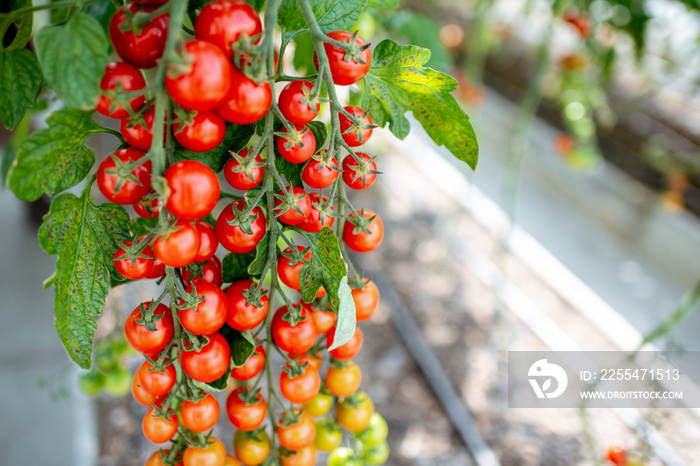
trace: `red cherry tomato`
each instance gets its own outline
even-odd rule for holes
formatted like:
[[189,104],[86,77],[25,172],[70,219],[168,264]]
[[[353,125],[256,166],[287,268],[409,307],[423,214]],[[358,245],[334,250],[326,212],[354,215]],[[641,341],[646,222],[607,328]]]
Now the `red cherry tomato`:
[[[339,112],[340,133],[343,139],[350,147],[357,147],[366,143],[370,138],[373,132],[372,128],[364,129],[356,128],[354,131],[350,129],[353,125],[352,120],[347,117],[343,112]],[[362,118],[364,110],[356,106],[347,106],[343,108],[349,113],[358,118]],[[367,125],[371,125],[374,123],[368,113],[362,121]]]
[[152,167],[150,159],[131,170],[131,174],[138,180],[140,185],[128,179],[122,179],[121,185],[117,191],[120,179],[118,175],[108,174],[108,172],[116,169],[115,158],[125,165],[139,159],[145,155],[145,152],[130,148],[126,148],[115,151],[111,156],[106,158],[100,165],[97,172],[97,183],[98,187],[104,196],[110,201],[119,204],[133,204],[140,201],[143,197],[151,191],[151,173]]
[[[152,258],[137,257],[133,260],[129,258],[116,259],[123,256],[127,252],[121,247],[119,247],[116,252],[114,258],[115,267],[120,274],[126,278],[134,280],[145,278],[151,270],[154,264],[153,253],[150,247],[147,246],[139,253]],[[128,248],[133,245],[133,241],[128,241],[123,244]]]
[[233,367],[231,373],[231,377],[239,381],[244,381],[252,379],[261,373],[264,368],[266,356],[264,346],[262,345],[258,345],[255,350],[255,351],[241,367]]
[[[334,223],[334,216],[326,215],[322,223],[321,220],[321,216],[319,210],[314,205],[320,204],[319,193],[314,192],[309,194],[310,204],[311,202],[311,209],[308,217],[304,221],[297,225],[301,229],[308,232],[317,233],[321,231],[325,227],[331,227]],[[324,204],[328,200],[327,196],[323,195],[323,200]],[[333,207],[330,209],[334,211]]]
[[154,198],[142,198],[140,201],[132,205],[136,214],[140,217],[148,219],[158,218],[159,214],[159,205],[158,199]]
[[154,8],[141,8],[134,4],[127,4],[118,10],[110,20],[109,29],[110,38],[116,52],[124,61],[137,67],[146,69],[154,67],[162,56],[167,38],[169,19],[169,14],[163,14],[154,18],[147,24],[142,27],[138,35],[132,30],[126,31],[122,30],[128,20],[126,13],[127,9],[132,15],[140,11],[151,12]]
[[319,112],[320,108],[320,104],[316,103],[312,108],[309,104],[308,98],[313,86],[310,82],[303,80],[293,81],[286,85],[279,95],[278,104],[280,111],[288,121],[295,125],[303,125],[313,120]]
[[153,403],[157,406],[161,406],[164,399],[163,397],[157,397],[153,395],[147,391],[140,385],[139,378],[139,371],[136,371],[133,376],[132,381],[131,392],[133,397],[136,402],[146,407],[151,407]]
[[[300,418],[298,422],[290,426],[284,427],[281,426],[282,419],[280,419],[280,423],[276,428],[276,432],[281,446],[295,452],[307,447],[312,444],[316,434],[316,424],[311,415],[303,410],[299,410],[300,414]],[[282,418],[286,417],[284,412]]]
[[[382,220],[376,213],[368,209],[364,209],[364,217],[368,219],[374,217],[367,226],[369,233],[361,230],[357,232],[355,230],[356,227],[351,222],[346,220],[343,229],[343,240],[348,247],[354,251],[362,253],[370,252],[377,248],[382,243],[384,229]],[[348,217],[355,218],[356,212]]]
[[261,307],[257,307],[254,303],[247,304],[243,292],[251,289],[256,284],[251,280],[239,280],[231,284],[225,291],[228,301],[229,308],[226,323],[231,327],[240,331],[250,330],[258,326],[266,317],[269,309],[268,296],[264,294],[260,299]]
[[222,265],[217,256],[212,256],[204,265],[202,268],[202,276],[196,276],[190,280],[192,274],[187,270],[182,270],[182,276],[183,280],[186,284],[192,282],[196,285],[201,282],[207,282],[215,285],[221,288],[222,282]]
[[[249,190],[259,185],[263,178],[264,168],[262,159],[258,153],[253,160],[253,163],[261,165],[244,168],[240,162],[234,158],[229,159],[225,164],[223,172],[226,180],[233,188],[241,190]],[[248,157],[249,149],[244,149],[237,154],[241,157]]]
[[231,357],[229,344],[223,336],[218,333],[208,334],[209,343],[203,346],[200,352],[193,351],[184,351],[181,357],[183,369],[187,375],[196,380],[205,383],[215,382],[225,374],[229,367]]
[[[196,293],[198,297],[204,297],[204,300],[197,305],[196,309],[179,309],[178,314],[181,323],[187,330],[196,335],[209,335],[217,331],[223,326],[226,321],[228,309],[228,302],[225,294],[218,286],[204,281],[195,283]],[[192,284],[187,287],[187,292],[191,292]],[[181,300],[180,305],[184,305],[184,300]]]
[[251,43],[258,44],[262,31],[262,26],[260,18],[254,9],[247,3],[237,0],[217,0],[206,5],[201,11],[194,24],[195,36],[199,39],[206,40],[219,46],[229,58],[233,58],[233,45],[243,35],[253,38]]
[[[143,115],[143,122],[137,122],[132,126],[130,118],[122,118],[120,122],[120,132],[129,145],[139,150],[146,151],[150,150],[152,144],[153,134],[154,106],[151,106]],[[146,127],[142,126],[145,122]]]
[[[346,52],[341,48],[328,43],[324,43],[325,50],[328,57],[329,66],[334,84],[344,86],[356,83],[366,75],[371,66],[372,59],[370,50],[366,49],[359,54],[360,59],[365,63],[360,63],[354,59],[346,60]],[[334,31],[327,34],[330,38],[349,44],[353,33],[345,31]],[[366,45],[365,41],[357,37],[355,41],[355,46],[361,46]],[[318,70],[318,60],[314,52],[314,63]]]
[[627,452],[625,448],[617,446],[611,446],[608,450],[607,455],[607,459],[611,462],[617,466],[623,466],[627,465]]
[[210,259],[215,253],[218,246],[218,242],[215,229],[212,225],[207,222],[199,220],[193,224],[199,233],[200,237],[200,246],[196,257],[194,258],[194,262],[204,262]]
[[[105,73],[101,79],[100,85],[101,91],[115,90],[119,84],[119,90],[126,92],[133,91],[137,91],[146,87],[146,82],[140,70],[130,64],[121,62],[111,62],[105,68]],[[100,95],[96,108],[98,112],[108,117],[115,118],[125,118],[129,116],[129,111],[121,105],[116,103],[109,97],[105,95]],[[144,105],[146,100],[145,95],[139,95],[128,100],[131,111],[136,111]]]
[[[302,262],[298,262],[293,266],[290,265],[291,259],[282,254],[278,257],[277,266],[278,274],[281,281],[287,286],[298,291],[300,290],[300,271],[304,264]],[[310,248],[304,256],[307,261],[311,259],[311,251]],[[285,254],[291,254],[291,248],[286,248],[284,251]],[[297,246],[297,248],[300,252],[306,249],[302,246]]]
[[295,305],[295,308],[299,308],[301,319],[293,328],[287,320],[288,309],[286,305],[277,310],[272,320],[271,331],[274,342],[278,347],[284,351],[297,354],[306,352],[315,344],[318,334],[314,320],[310,317],[308,309],[304,306],[299,305]]
[[211,150],[218,146],[224,138],[226,129],[225,121],[215,111],[200,111],[194,116],[191,124],[184,126],[180,129],[180,123],[174,123],[173,128],[175,139],[186,149],[195,152],[206,152]]
[[268,82],[261,83],[257,83],[246,76],[236,67],[232,67],[230,88],[227,94],[216,108],[219,115],[225,120],[232,123],[241,125],[254,123],[259,120],[266,114],[270,107],[272,100],[271,88]]
[[164,443],[169,441],[173,438],[177,431],[178,427],[177,415],[174,414],[169,416],[167,420],[159,417],[155,417],[157,414],[155,410],[151,408],[144,417],[142,423],[142,429],[145,437],[150,441],[154,443]]
[[[373,184],[376,179],[377,175],[376,173],[364,173],[364,179],[360,164],[355,159],[352,155],[348,155],[342,160],[343,174],[343,180],[348,187],[358,190],[369,188]],[[366,162],[370,161],[371,157],[367,154],[362,152],[356,152],[356,155]],[[367,170],[376,171],[377,167],[375,162],[373,159],[369,164]]]
[[236,428],[243,431],[252,431],[259,427],[264,421],[267,415],[267,403],[260,392],[255,397],[256,402],[249,404],[245,404],[241,397],[243,393],[243,387],[239,387],[230,393],[227,399],[226,408],[229,419]]
[[167,170],[165,175],[170,191],[166,207],[172,214],[181,219],[188,220],[194,220],[205,216],[212,211],[219,199],[220,187],[218,179],[214,171],[200,162],[189,160],[185,160],[176,163]]
[[138,372],[138,378],[140,386],[149,393],[154,396],[162,396],[167,394],[172,389],[176,382],[176,372],[174,367],[172,364],[165,366],[165,372],[160,372],[156,370],[150,370],[154,367],[148,361],[144,361],[141,366]]
[[169,69],[165,79],[166,89],[174,101],[183,108],[200,111],[212,110],[222,102],[229,91],[232,74],[232,66],[220,48],[209,42],[201,40],[193,40],[185,43],[185,49],[188,59],[191,60],[189,71],[183,72],[174,68]]
[[214,427],[219,418],[220,410],[219,403],[212,395],[207,393],[204,398],[195,403],[188,400],[184,401],[181,407],[181,414],[183,422],[187,428],[195,432],[204,432],[209,430]]
[[[356,327],[355,332],[349,341],[343,345],[328,352],[336,359],[343,360],[349,360],[356,356],[362,348],[363,340],[363,334],[360,328]],[[334,327],[327,332],[327,347],[330,348],[333,344],[335,338],[336,328]]]
[[[281,156],[286,160],[292,163],[303,163],[307,161],[312,157],[316,150],[316,140],[313,132],[306,128],[297,127],[297,132],[301,137],[301,142],[292,144],[289,140],[282,136],[277,136],[276,145]],[[286,133],[288,132],[286,128],[282,128],[281,132]]]
[[351,291],[356,309],[356,320],[359,322],[369,319],[373,315],[376,310],[380,300],[380,294],[378,289],[372,280],[367,280],[363,287],[358,289],[354,289]]
[[253,233],[252,235],[245,232],[238,226],[232,226],[227,222],[233,222],[237,214],[245,209],[245,202],[243,199],[234,201],[223,210],[219,216],[216,223],[216,229],[217,237],[221,245],[231,252],[239,254],[245,254],[254,251],[258,244],[264,236],[266,231],[267,223],[264,213],[260,207],[255,207],[250,213],[255,217],[250,224]]
[[145,278],[152,279],[158,279],[162,277],[166,273],[165,266],[157,257],[153,264],[151,271],[147,274]]
[[335,159],[331,159],[331,162],[322,167],[319,160],[312,158],[308,162],[304,167],[302,174],[302,179],[309,187],[317,189],[324,189],[332,185],[340,173],[338,165]]
[[294,204],[301,210],[301,214],[292,206],[282,213],[282,206],[283,201],[276,197],[275,204],[275,212],[278,219],[284,223],[291,225],[296,225],[304,221],[308,216],[311,209],[311,205],[309,197],[307,193],[303,188],[295,186],[287,186],[278,193],[281,196],[289,193],[291,187],[291,193],[295,198],[300,197]]
[[[156,330],[152,332],[144,326],[135,321],[141,319],[142,315],[140,307],[136,307],[127,318],[125,324],[125,336],[128,343],[136,350],[143,353],[158,353],[166,347],[172,338],[174,331],[173,319],[169,308],[161,303],[156,308],[153,313],[154,316],[164,315],[155,324]],[[141,303],[147,311],[151,304],[151,302]]]
[[200,235],[196,228],[189,222],[182,220],[178,220],[175,224],[176,230],[169,233],[166,237],[157,236],[153,244],[154,256],[167,266],[174,267],[183,267],[191,263],[198,253],[200,244]]
[[[319,393],[321,386],[321,379],[316,369],[310,365],[303,368],[304,373],[293,378],[290,377],[286,370],[282,370],[280,377],[280,390],[285,399],[295,404],[305,404],[309,402]],[[285,368],[290,367],[287,364]]]

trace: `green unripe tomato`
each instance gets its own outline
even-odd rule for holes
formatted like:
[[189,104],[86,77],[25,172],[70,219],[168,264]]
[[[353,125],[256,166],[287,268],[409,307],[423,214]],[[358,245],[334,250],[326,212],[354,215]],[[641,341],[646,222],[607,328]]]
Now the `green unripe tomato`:
[[80,376],[79,383],[80,388],[86,395],[91,396],[97,396],[106,383],[106,377],[104,374],[97,372],[88,372]]
[[377,445],[366,449],[365,448],[363,455],[363,459],[366,464],[376,465],[380,465],[385,463],[388,459],[390,452],[389,444],[385,441]]
[[342,440],[343,435],[337,423],[329,419],[321,419],[316,424],[316,435],[314,440],[314,444],[317,449],[325,452],[329,452],[337,448]]
[[384,418],[380,414],[375,412],[371,417],[369,427],[355,435],[362,443],[365,448],[375,446],[385,441],[388,435],[388,426]]
[[111,395],[115,397],[122,397],[129,393],[131,389],[132,380],[132,376],[129,370],[125,369],[116,369],[107,373],[106,376],[105,390]]
[[326,466],[363,466],[363,462],[353,457],[353,452],[351,448],[345,447],[338,447],[330,453],[327,459]]
[[333,403],[333,399],[331,395],[323,392],[319,392],[310,402],[304,405],[304,409],[312,415],[312,416],[317,417],[322,416],[328,412],[331,408]]

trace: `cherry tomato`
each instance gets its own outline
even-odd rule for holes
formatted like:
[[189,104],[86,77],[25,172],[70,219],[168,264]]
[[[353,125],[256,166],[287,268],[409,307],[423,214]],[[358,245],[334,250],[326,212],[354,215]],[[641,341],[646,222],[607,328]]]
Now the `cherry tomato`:
[[380,414],[375,412],[370,418],[370,422],[368,427],[355,435],[362,443],[364,447],[373,447],[378,445],[385,441],[388,435],[388,426],[385,419]]
[[309,187],[317,189],[323,189],[331,186],[338,176],[340,172],[338,165],[335,159],[331,159],[331,162],[322,166],[320,161],[313,158],[311,158],[304,167],[302,174],[302,179]]
[[[304,405],[304,409],[312,415],[312,416],[317,417],[325,415],[331,408],[333,404],[333,400],[332,396],[327,393],[323,392],[319,392],[312,400]],[[322,450],[325,451],[330,451],[328,450]]]
[[200,244],[200,237],[198,231],[190,222],[183,220],[178,220],[175,224],[176,230],[170,232],[166,237],[157,236],[153,244],[154,256],[167,266],[174,267],[183,267],[191,263],[198,253]]
[[302,365],[306,363],[320,373],[322,366],[322,354],[319,350],[316,355],[314,355],[307,353],[302,353],[298,354],[290,353],[289,356],[292,359],[296,360],[299,365]]
[[288,121],[295,125],[303,125],[310,122],[318,115],[320,108],[320,104],[316,103],[312,108],[309,104],[308,98],[313,87],[312,83],[303,80],[289,82],[279,94],[278,105],[281,112]]
[[[351,222],[346,220],[343,229],[343,240],[349,248],[356,252],[364,253],[373,251],[380,245],[383,238],[384,230],[383,223],[379,215],[369,209],[364,209],[364,218],[368,219],[374,217],[367,226],[370,232],[369,234],[362,230],[355,231],[356,227]],[[359,212],[351,214],[349,217],[354,219]]]
[[[141,8],[134,4],[128,4],[116,11],[110,21],[109,28],[110,38],[116,52],[124,61],[137,67],[146,69],[154,67],[162,56],[167,38],[169,18],[169,14],[163,14],[154,18],[140,29],[140,34],[136,34],[133,30],[125,31],[121,29],[128,20],[126,10],[135,15]],[[151,12],[155,8],[143,8],[144,12]]]
[[327,459],[327,466],[363,466],[364,464],[362,461],[353,456],[354,454],[352,449],[347,447],[338,447],[331,452]]
[[[355,331],[351,339],[346,343],[328,352],[336,359],[343,360],[352,359],[361,350],[363,342],[363,335],[360,328],[356,327]],[[327,345],[329,349],[332,345],[335,337],[336,329],[335,327],[328,331],[327,336]]]
[[230,348],[228,343],[224,337],[217,333],[208,335],[209,343],[203,346],[200,352],[193,351],[183,351],[181,359],[183,369],[187,375],[196,380],[205,383],[213,382],[219,379],[227,372],[230,362]]
[[[307,232],[318,233],[325,227],[331,228],[334,223],[334,217],[328,214],[325,217],[323,222],[321,222],[321,215],[319,211],[315,206],[321,203],[320,198],[318,193],[314,192],[309,194],[309,196],[311,207],[309,215],[304,221],[296,226]],[[327,196],[323,195],[323,200],[324,204],[328,200]],[[335,210],[331,205],[331,210]]]
[[303,222],[309,215],[311,208],[311,203],[308,194],[303,188],[295,186],[287,186],[280,191],[278,195],[283,196],[290,192],[291,187],[291,193],[297,200],[293,204],[300,209],[301,213],[296,210],[294,206],[290,206],[286,211],[282,212],[282,204],[287,202],[279,198],[275,198],[275,212],[278,219],[284,223],[291,225],[296,225]]
[[264,320],[267,315],[269,307],[268,299],[267,295],[263,295],[260,299],[261,307],[257,307],[254,303],[246,304],[246,298],[243,294],[244,291],[248,292],[256,284],[251,280],[239,280],[231,284],[225,291],[228,301],[228,313],[226,323],[231,327],[240,331],[250,330],[258,326]]
[[218,246],[218,242],[215,229],[212,225],[207,222],[202,220],[199,220],[193,223],[200,236],[200,246],[197,254],[194,259],[194,262],[204,262],[209,260],[215,253]]
[[[154,262],[152,249],[147,246],[141,251],[140,255],[148,256],[151,258],[137,257],[133,259],[128,258],[118,259],[119,257],[123,257],[127,252],[120,246],[114,256],[114,261],[115,267],[120,274],[126,278],[136,280],[146,277],[151,270]],[[127,249],[132,246],[133,241],[128,241],[123,244]]]
[[262,26],[260,18],[254,9],[245,2],[237,0],[218,0],[208,4],[202,9],[195,22],[194,27],[196,37],[213,43],[220,47],[229,58],[233,58],[233,45],[243,35],[250,37],[253,44],[258,44],[262,31]]
[[140,201],[143,197],[151,191],[151,175],[152,167],[150,159],[131,170],[131,174],[138,180],[138,183],[125,178],[120,179],[119,175],[107,173],[117,169],[115,159],[119,160],[120,164],[127,164],[140,159],[146,154],[144,152],[131,148],[125,148],[116,151],[110,156],[105,159],[100,165],[97,172],[97,184],[102,194],[110,201],[119,204],[133,204]]
[[196,285],[201,282],[207,282],[220,287],[222,286],[222,265],[217,256],[212,256],[204,265],[201,270],[203,276],[195,276],[190,280],[191,276],[191,272],[187,270],[182,270],[182,276],[183,280],[186,284],[191,282]]
[[242,462],[241,464],[235,457],[228,455],[227,455],[224,463],[223,466],[241,466]]
[[[169,308],[161,303],[155,309],[153,313],[154,317],[163,315],[155,324],[156,330],[152,332],[144,326],[135,321],[142,318],[140,306],[135,308],[126,319],[125,326],[125,336],[128,343],[136,350],[143,353],[157,353],[164,349],[170,341],[174,333],[174,328],[172,316]],[[143,303],[141,304],[147,311],[151,304],[150,302]]]
[[252,435],[245,431],[239,430],[235,432],[233,440],[234,453],[240,462],[247,466],[256,466],[264,462],[269,455],[271,450],[271,446],[269,437],[266,430],[259,431]]
[[369,172],[377,170],[376,162],[373,159],[370,163],[371,158],[368,154],[361,152],[356,152],[356,155],[362,159],[365,163],[369,162],[365,172],[364,173],[362,168],[352,155],[349,155],[344,158],[342,162],[343,172],[343,180],[348,187],[358,190],[369,188],[374,182],[378,174]]
[[330,366],[327,371],[324,380],[326,386],[330,393],[337,397],[342,398],[348,397],[352,395],[356,392],[360,385],[362,377],[359,367],[353,361],[347,361],[341,366]]
[[231,373],[231,377],[239,381],[244,381],[252,379],[261,373],[264,368],[266,356],[264,346],[259,344],[255,349],[255,351],[241,367],[233,367]]
[[142,423],[142,429],[145,437],[150,441],[154,443],[164,443],[169,441],[173,438],[177,431],[178,427],[177,414],[169,415],[167,420],[159,417],[155,417],[157,414],[155,410],[151,407],[144,417]]
[[158,279],[165,275],[166,270],[165,269],[166,266],[157,258],[156,258],[153,264],[153,268],[151,270],[146,276],[145,278],[152,279]]
[[582,39],[586,39],[590,36],[592,29],[592,25],[590,20],[588,16],[584,13],[570,10],[570,11],[565,12],[563,19],[567,22],[571,24],[577,31],[579,35]]
[[209,42],[201,40],[191,40],[185,44],[185,50],[190,63],[189,70],[184,72],[173,67],[169,68],[165,81],[166,89],[174,101],[183,108],[200,111],[211,110],[218,106],[224,99],[229,91],[232,74],[232,66],[226,56],[219,47]]
[[259,120],[266,114],[270,107],[272,100],[271,88],[268,82],[261,83],[257,83],[246,76],[236,67],[232,67],[230,88],[227,94],[216,108],[217,113],[225,120],[238,125],[250,124]]
[[336,408],[336,421],[346,430],[353,433],[357,433],[366,429],[370,424],[372,414],[374,414],[374,405],[370,397],[363,391],[356,392],[356,405],[352,405],[348,397],[338,404]]
[[140,386],[149,393],[154,396],[162,396],[167,394],[176,383],[176,372],[174,367],[172,364],[165,366],[165,372],[160,372],[156,370],[150,370],[154,368],[149,361],[144,361],[141,366],[138,372],[138,378]]
[[[126,92],[139,90],[146,87],[146,82],[141,71],[135,67],[127,63],[119,62],[113,62],[106,65],[105,72],[100,82],[100,87],[103,91],[114,90],[119,86],[119,90]],[[115,118],[125,118],[129,116],[129,112],[121,103],[113,102],[112,98],[102,95],[99,98],[96,108],[98,112],[108,117]],[[127,100],[132,111],[136,111],[145,104],[146,99],[144,95],[140,95]]]
[[299,421],[287,427],[283,427],[282,424],[286,413],[283,413],[281,418],[276,428],[276,432],[279,440],[280,445],[292,451],[298,451],[312,444],[316,434],[316,425],[311,415],[301,410],[297,410],[296,413],[300,413]]
[[285,319],[289,313],[286,305],[277,310],[273,318],[271,326],[271,331],[274,342],[281,350],[291,353],[303,353],[307,351],[315,344],[318,334],[314,321],[310,316],[307,308],[300,305],[294,305],[294,307],[299,309],[299,313],[302,320],[298,322],[292,327],[289,322]]
[[[252,166],[246,169],[239,161],[234,158],[229,159],[225,164],[223,172],[226,180],[233,188],[241,190],[249,190],[259,185],[263,178],[264,168],[262,159],[258,153],[253,160],[253,164],[258,164],[258,166]],[[237,154],[242,157],[247,157],[249,152],[248,149],[244,149]]]
[[184,220],[194,220],[205,216],[212,211],[219,199],[220,187],[218,179],[213,170],[200,162],[189,160],[184,160],[174,164],[166,171],[165,175],[170,191],[166,207],[173,215]]
[[316,422],[316,435],[314,440],[314,444],[317,449],[326,452],[330,452],[339,446],[342,440],[343,435],[337,423],[330,419],[323,419]]
[[215,442],[203,448],[188,446],[183,455],[183,466],[223,466],[226,458],[226,451],[225,447],[221,441],[213,436],[209,439]]
[[142,198],[142,200],[132,205],[136,214],[140,217],[148,219],[158,218],[159,214],[159,203],[158,199],[154,198]]
[[186,149],[195,152],[206,152],[211,150],[218,146],[224,138],[226,129],[225,121],[215,111],[200,111],[194,116],[191,124],[184,126],[180,129],[180,123],[174,123],[173,128],[175,139]]
[[[303,373],[293,378],[290,377],[286,370],[282,370],[280,377],[280,390],[285,399],[295,404],[305,404],[309,402],[319,393],[321,386],[321,380],[317,371],[312,366],[308,365],[303,368]],[[290,367],[287,364],[285,368]]]
[[312,444],[296,452],[280,458],[280,466],[312,466],[316,465],[317,455],[316,447]]
[[[178,314],[181,323],[187,330],[196,335],[209,335],[217,331],[223,326],[226,321],[228,309],[228,302],[225,294],[218,286],[204,281],[201,281],[195,284],[197,297],[204,297],[204,300],[198,304],[196,310],[191,309],[179,309]],[[190,284],[186,290],[191,291],[192,285]],[[184,305],[184,300],[181,300],[180,305]]]
[[390,453],[390,449],[388,443],[385,441],[374,446],[367,448],[363,449],[363,460],[365,464],[374,465],[379,465],[384,464],[387,460]]
[[[144,466],[167,466],[163,461],[164,457],[161,454],[160,450],[153,453],[146,462]],[[166,456],[169,454],[170,450],[165,448],[162,453]],[[184,466],[182,462],[177,462],[174,466]]]
[[[372,59],[370,50],[366,49],[359,53],[359,59],[365,63],[358,62],[354,57],[346,61],[346,52],[341,48],[328,43],[324,43],[325,50],[328,57],[329,66],[334,84],[344,86],[354,84],[363,78],[367,73],[371,66]],[[329,37],[335,40],[349,44],[353,33],[345,31],[334,31],[327,34]],[[365,41],[356,36],[355,45],[359,47],[366,45]],[[318,68],[318,60],[314,52],[314,62],[317,70]]]
[[607,459],[611,462],[617,466],[626,466],[628,461],[627,460],[627,453],[625,448],[618,446],[611,446],[608,450],[607,455]]
[[204,398],[195,403],[191,401],[187,400],[182,403],[181,410],[181,415],[183,422],[187,428],[195,432],[204,432],[212,429],[218,420],[220,412],[219,402],[211,395],[207,393]]
[[150,407],[154,404],[159,407],[165,399],[162,397],[157,397],[153,395],[147,391],[140,385],[139,378],[139,371],[136,371],[133,376],[132,380],[131,391],[132,395],[136,402],[143,406]]
[[[357,147],[366,143],[370,138],[373,132],[372,128],[363,129],[361,128],[352,128],[354,124],[352,120],[346,116],[343,112],[339,112],[339,120],[341,136],[346,143],[352,147]],[[364,110],[356,106],[347,106],[343,108],[349,113],[359,119],[361,118],[363,123],[369,126],[373,124],[373,122],[369,114],[362,117]]]
[[312,311],[311,315],[316,325],[319,334],[325,334],[331,329],[335,327],[337,320],[337,316],[334,312],[317,309]]
[[216,222],[216,229],[217,237],[221,245],[228,250],[237,254],[246,254],[255,250],[258,244],[264,236],[266,231],[267,223],[265,215],[260,207],[256,207],[252,209],[251,214],[254,218],[250,224],[253,234],[251,235],[245,232],[238,226],[234,226],[227,223],[235,221],[237,214],[245,209],[245,200],[240,199],[234,201],[223,209]]
[[151,105],[142,117],[143,121],[136,121],[132,126],[132,120],[128,118],[122,118],[120,122],[120,132],[129,145],[139,150],[146,151],[150,150],[153,138],[153,129],[154,113],[155,107]]
[[[283,136],[277,136],[276,145],[281,156],[286,160],[292,163],[303,163],[307,161],[312,157],[316,150],[316,140],[313,132],[307,128],[297,127],[297,133],[301,139],[300,141],[291,141]],[[288,133],[286,127],[281,130],[281,133]]]
[[356,310],[356,321],[359,322],[367,320],[373,315],[377,308],[380,300],[380,294],[378,289],[372,280],[367,280],[362,288],[354,289],[351,291]]
[[243,387],[238,387],[228,395],[226,404],[226,408],[229,419],[236,428],[243,431],[251,431],[257,429],[264,421],[267,415],[267,403],[260,392],[255,397],[256,402],[247,405],[241,398],[243,391]]
[[[298,291],[300,290],[300,271],[304,264],[302,262],[298,262],[291,266],[291,259],[282,254],[279,255],[277,263],[277,269],[280,280],[287,286]],[[311,251],[310,248],[304,256],[304,257],[308,262],[311,258]],[[285,254],[291,254],[291,248],[286,248],[284,251]],[[297,248],[300,252],[306,249],[302,246],[297,246]]]

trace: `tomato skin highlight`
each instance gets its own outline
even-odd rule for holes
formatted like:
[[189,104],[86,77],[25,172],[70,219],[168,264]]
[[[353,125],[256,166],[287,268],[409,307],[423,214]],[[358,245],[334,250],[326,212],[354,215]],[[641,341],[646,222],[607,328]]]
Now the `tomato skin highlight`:
[[[112,62],[106,65],[104,74],[100,82],[100,87],[103,91],[116,89],[118,84],[123,91],[135,91],[146,88],[146,82],[144,77],[140,70],[130,64],[122,62]],[[96,106],[96,111],[110,118],[125,118],[129,116],[129,111],[121,105],[117,105],[113,110],[109,110],[112,105],[112,99],[105,95],[101,95]],[[129,99],[129,105],[132,111],[136,111],[142,107],[146,101],[145,95],[141,95]]]
[[255,286],[254,281],[245,279],[234,282],[225,290],[228,301],[228,312],[226,322],[229,326],[237,330],[242,331],[251,330],[256,327],[264,320],[268,313],[269,307],[268,296],[264,295],[259,299],[263,307],[257,307],[254,303],[246,304],[246,299],[243,295],[243,291]]
[[180,128],[181,124],[176,122],[173,126],[174,135],[178,143],[188,150],[195,152],[207,152],[217,147],[223,140],[225,135],[226,127],[225,121],[216,112],[210,111],[199,111],[193,118],[193,122],[189,125],[185,125]]
[[[136,67],[146,69],[156,67],[157,61],[161,58],[164,51],[169,25],[169,14],[163,14],[156,17],[149,23],[142,27],[141,32],[138,36],[132,31],[122,31],[120,26],[127,21],[126,10],[133,14],[141,9],[133,3],[126,5],[118,10],[110,20],[109,29],[110,38],[115,50],[122,60]],[[155,9],[146,7],[142,10],[149,13]]]
[[260,207],[255,207],[251,212],[252,216],[257,216],[251,223],[253,234],[250,235],[241,230],[240,226],[230,226],[227,221],[233,221],[237,213],[245,209],[245,201],[241,199],[233,202],[223,209],[216,222],[216,229],[217,237],[221,245],[231,252],[239,254],[246,254],[255,250],[258,244],[264,236],[266,231],[267,223],[265,215]]
[[185,52],[191,59],[191,69],[187,72],[179,74],[177,70],[173,68],[169,69],[165,79],[166,89],[175,102],[185,109],[201,111],[212,110],[222,102],[229,91],[232,72],[232,66],[226,56],[220,48],[209,42],[201,40],[191,40],[185,44]]
[[218,420],[220,412],[219,402],[211,395],[207,393],[205,397],[196,403],[188,400],[184,401],[181,407],[181,414],[183,422],[187,428],[195,432],[205,432],[213,428]]
[[250,5],[242,1],[234,0],[217,0],[204,6],[195,21],[194,28],[197,39],[206,40],[220,47],[229,59],[233,58],[232,45],[243,35],[253,38],[257,36],[252,43],[259,43],[262,27],[260,17]]
[[[196,292],[197,296],[204,297],[204,300],[198,304],[196,309],[179,309],[178,314],[181,323],[187,330],[196,335],[209,335],[219,330],[225,323],[228,310],[228,301],[223,291],[217,285],[202,281],[195,284]],[[189,293],[192,289],[192,284],[186,288]],[[184,300],[181,300],[180,305],[184,305]]]
[[116,165],[114,158],[125,164],[141,159],[146,153],[132,148],[123,148],[115,152],[110,156],[104,159],[99,166],[97,172],[96,181],[99,189],[104,196],[110,201],[120,205],[133,204],[138,202],[147,194],[151,191],[151,179],[152,165],[150,160],[145,162],[131,170],[131,174],[136,177],[140,184],[134,182],[129,180],[124,181],[118,191],[115,191],[118,185],[118,176],[107,174],[107,170],[115,169]]
[[153,244],[154,256],[167,266],[174,267],[183,267],[191,263],[198,253],[200,244],[200,237],[196,228],[189,222],[182,220],[178,220],[174,225],[179,229],[171,232],[167,237],[157,236]]
[[[172,316],[168,307],[161,303],[156,308],[153,313],[155,315],[164,315],[156,323],[156,330],[152,333],[143,325],[136,323],[135,320],[142,318],[141,309],[137,306],[126,319],[125,326],[125,337],[128,343],[136,350],[143,353],[157,353],[164,349],[170,341],[174,333],[174,326]],[[142,303],[145,309],[149,309],[151,302]]]
[[200,162],[189,160],[184,160],[174,164],[165,172],[165,178],[171,191],[165,207],[174,215],[183,220],[196,220],[209,214],[217,204],[220,192],[220,185],[217,177],[213,170]]
[[226,409],[230,422],[238,429],[244,431],[251,431],[256,429],[263,423],[266,418],[268,409],[267,404],[261,393],[259,393],[255,396],[256,402],[252,404],[246,404],[241,400],[239,395],[243,392],[243,387],[238,387],[228,395],[226,405]]
[[208,335],[210,340],[208,344],[203,346],[200,352],[193,351],[184,351],[181,356],[181,360],[183,369],[187,375],[196,380],[205,383],[214,382],[223,376],[227,371],[229,367],[231,357],[229,344],[223,336],[217,333]]

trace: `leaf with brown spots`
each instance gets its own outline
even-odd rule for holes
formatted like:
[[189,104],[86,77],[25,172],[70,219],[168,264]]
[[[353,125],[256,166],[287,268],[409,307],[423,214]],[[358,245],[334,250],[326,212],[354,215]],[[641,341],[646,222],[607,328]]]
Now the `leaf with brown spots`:
[[475,134],[468,117],[451,94],[457,87],[456,81],[448,75],[424,66],[430,58],[430,51],[416,46],[399,44],[388,39],[378,44],[373,53],[373,63],[369,72],[365,77],[365,92],[363,100],[363,108],[368,108],[374,123],[382,127],[389,123],[389,130],[400,139],[406,138],[410,130],[410,124],[404,113],[410,111],[437,145],[444,146],[456,157],[475,169],[478,159],[478,146]]

